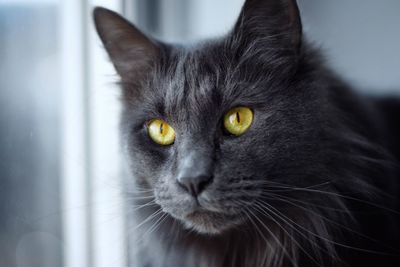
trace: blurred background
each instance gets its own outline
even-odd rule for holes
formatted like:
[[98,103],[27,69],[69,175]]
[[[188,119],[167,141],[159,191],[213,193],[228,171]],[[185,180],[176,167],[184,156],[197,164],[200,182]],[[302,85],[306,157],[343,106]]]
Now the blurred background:
[[[123,174],[117,132],[119,106],[118,99],[119,91],[114,84],[117,78],[93,29],[91,14],[93,6],[100,5],[117,11],[136,23],[143,30],[169,42],[189,42],[226,33],[232,26],[245,0],[0,0],[0,267],[94,267],[127,266],[126,255],[128,245],[125,238],[123,203],[119,194],[119,178]],[[333,1],[299,0],[305,32],[309,39],[322,48],[330,65],[360,91],[372,94],[400,94],[400,1],[394,0],[337,0]]]

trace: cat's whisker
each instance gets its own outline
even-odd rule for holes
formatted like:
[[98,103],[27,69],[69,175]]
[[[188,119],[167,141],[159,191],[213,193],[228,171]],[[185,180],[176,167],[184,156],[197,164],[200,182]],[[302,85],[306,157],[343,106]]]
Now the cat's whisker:
[[362,199],[337,193],[336,192],[326,191],[303,187],[298,187],[280,183],[276,183],[278,184],[282,184],[282,186],[278,185],[273,187],[279,188],[288,189],[292,191],[298,191],[314,193],[324,194],[341,198],[354,201],[365,204],[369,205],[394,213],[398,215],[400,215],[400,211],[395,210],[375,203]]
[[[390,249],[394,251],[400,252],[398,249],[392,247],[382,243],[375,239],[361,233],[350,228],[345,226],[343,223],[339,223],[334,221],[311,209],[307,209],[307,208],[300,205],[298,205],[288,200],[279,199],[282,201],[297,207],[303,210],[308,213],[312,213],[313,215],[318,217],[322,219],[339,228],[343,229],[368,240],[385,247]],[[262,202],[267,205],[268,205],[273,208],[272,206],[267,203],[263,201]],[[279,212],[275,207],[274,209],[278,212]],[[285,216],[282,214],[281,212],[282,216]]]
[[[348,245],[337,242],[334,241],[321,236],[298,224],[294,222],[292,223],[294,223],[303,230],[312,235],[322,240],[338,246],[364,252],[377,254],[382,255],[388,255],[393,256],[393,254],[381,252],[379,251],[365,249]],[[282,213],[275,209],[278,212],[283,216],[285,216],[288,220],[292,220],[291,219],[284,215]],[[358,233],[353,230],[349,229],[353,233],[357,234]],[[303,207],[305,211],[311,212],[311,210],[306,209]],[[373,241],[375,241],[374,240],[366,236],[364,237]],[[295,205],[301,209],[302,207],[292,203],[292,205]],[[325,219],[329,221],[329,219],[323,217],[322,219]],[[318,214],[314,212],[313,211],[314,215],[318,215]],[[266,204],[268,203],[263,202]]]
[[[326,248],[322,248],[320,245],[319,246],[315,240],[311,242],[310,241],[310,239],[314,237],[312,236],[307,236],[299,230],[305,230],[301,228],[299,229],[294,226],[301,227],[300,225],[285,215],[277,209],[267,203],[263,202],[258,202],[258,203],[271,212],[276,216],[282,220],[290,227],[296,231],[299,234],[305,238],[305,240],[308,240],[314,249],[314,251],[321,260],[323,258],[322,257],[321,253],[317,250],[317,248],[325,252],[330,257],[335,261],[340,261],[340,262],[345,264],[342,259],[338,257],[334,247],[329,244],[324,243],[325,247]],[[275,210],[276,212],[272,211]]]
[[141,235],[137,237],[136,242],[143,242],[150,234],[151,231],[152,233],[152,229],[156,227],[160,220],[162,220],[166,214],[164,212],[159,218],[160,213],[151,219],[156,219],[156,221],[144,232],[140,234]]
[[[269,181],[270,180],[266,181],[265,180],[266,184],[275,184],[278,186],[274,186],[272,187],[281,188],[291,189],[296,188],[297,190],[304,189],[313,189],[313,188],[322,186],[327,185],[332,183],[332,181],[328,181],[320,184],[312,185],[314,186],[301,187],[291,184],[281,183],[283,182]],[[375,186],[369,185],[371,187],[377,192],[374,193],[377,193],[381,195],[385,195],[387,197],[391,198],[395,198],[397,197],[393,195],[378,189]]]
[[131,229],[128,230],[130,231],[134,231],[136,230],[148,222],[153,219],[161,213],[163,212],[161,208],[159,208],[159,209],[155,211],[155,212],[150,215],[140,223],[136,225],[136,226]]
[[172,222],[171,233],[173,233],[173,238],[172,242],[176,242],[176,241],[178,237],[181,232],[181,228],[177,225],[178,223],[176,219],[172,218]]
[[141,196],[141,195],[145,196],[149,196],[154,195],[154,191],[142,191],[133,190],[129,191],[125,191],[125,194],[130,195],[134,195]]
[[[271,205],[263,201],[257,201],[256,204],[260,208],[261,206],[261,210],[266,209],[283,221],[290,227],[294,230],[299,234],[306,238],[306,240],[309,240],[309,236],[307,236],[294,226],[294,225],[298,226],[298,224],[294,221],[285,215],[277,209]],[[313,241],[312,245],[319,248],[320,249],[325,251],[329,255],[333,257],[337,256],[333,253],[333,250],[328,248],[326,249],[321,248],[321,246],[320,246],[314,242]],[[271,216],[270,219],[273,219],[273,216]]]
[[143,200],[150,199],[154,199],[154,196],[125,196],[125,199],[132,200]]
[[324,191],[312,189],[298,188],[294,188],[295,190],[308,192],[315,193],[324,194],[329,195],[354,201],[372,206],[376,207],[395,214],[400,215],[400,212],[396,210],[374,203],[369,201],[357,198],[351,196],[347,196],[342,194],[337,193],[328,191]]
[[160,218],[158,218],[156,222],[150,227],[149,228],[143,235],[143,239],[144,238],[147,236],[148,236],[157,229],[168,216],[168,214],[167,213],[163,213]]
[[151,206],[157,206],[157,203],[156,205],[155,200],[151,200],[153,201],[146,202],[145,204],[139,205],[137,206],[132,209],[130,209],[130,212],[136,211],[143,208]]
[[152,193],[155,191],[151,189],[145,189],[133,188],[135,189],[131,190],[131,192],[138,193]]
[[306,205],[317,207],[323,210],[328,210],[338,212],[345,213],[348,215],[353,217],[353,215],[351,211],[346,207],[343,207],[343,209],[335,208],[329,206],[325,206],[310,202],[307,202],[302,200],[296,199],[292,197],[285,195],[277,194],[274,192],[267,191],[267,194],[263,194],[262,197],[264,197],[273,196],[290,200],[296,202]]
[[[255,205],[256,209],[260,212],[267,216],[273,221],[274,221],[276,225],[282,229],[293,242],[295,244],[299,247],[299,249],[305,253],[305,255],[309,257],[313,262],[319,266],[322,266],[322,264],[312,257],[297,241],[276,219],[269,213],[267,212],[270,212],[274,214],[279,218],[284,221],[287,225],[297,231],[291,224],[284,220],[277,214],[275,213],[266,206],[256,202]],[[306,241],[309,238],[304,235],[305,234],[298,232],[304,237],[306,237]],[[319,245],[315,244],[313,244],[319,247],[321,249]]]
[[277,236],[270,230],[260,218],[248,208],[246,208],[249,213],[259,222],[274,240],[281,248],[284,254],[286,254],[286,255],[293,265],[294,266],[298,266],[297,262],[291,257],[294,255],[290,255],[290,254],[285,247],[281,242]]
[[309,189],[326,186],[326,185],[330,185],[332,183],[331,181],[327,181],[325,182],[312,185],[304,187],[298,187],[291,185],[286,184],[273,181],[265,181],[265,185],[267,185],[271,187],[272,188],[285,188],[291,190],[293,187],[298,188]]
[[[256,231],[261,237],[264,241],[267,247],[268,245],[269,247],[269,242],[257,225],[254,221],[249,213],[248,214],[247,207],[244,211],[243,209],[243,213],[245,216],[253,226]],[[267,260],[264,258],[263,262],[264,262]]]

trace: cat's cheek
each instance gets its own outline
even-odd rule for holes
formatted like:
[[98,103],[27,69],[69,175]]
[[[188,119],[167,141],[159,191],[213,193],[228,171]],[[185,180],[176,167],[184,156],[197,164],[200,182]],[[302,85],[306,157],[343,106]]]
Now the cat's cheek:
[[136,180],[138,182],[144,182],[152,187],[154,187],[157,182],[157,177],[162,170],[154,164],[152,164],[152,160],[151,157],[146,158],[142,154],[142,158],[133,158],[133,156],[130,160],[130,167],[132,178]]

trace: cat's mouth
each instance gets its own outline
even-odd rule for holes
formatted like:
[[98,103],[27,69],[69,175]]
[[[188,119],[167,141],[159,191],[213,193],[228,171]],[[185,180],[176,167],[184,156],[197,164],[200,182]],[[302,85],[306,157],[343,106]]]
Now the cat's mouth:
[[156,203],[160,205],[163,211],[169,214],[182,223],[185,228],[193,230],[199,233],[211,235],[219,234],[243,223],[244,216],[241,216],[241,213],[236,210],[225,208],[221,208],[221,206],[214,202],[204,198],[194,198],[186,194],[182,195],[178,200],[177,197],[167,197],[160,193],[156,195]]
[[219,234],[231,228],[235,225],[239,224],[242,221],[236,216],[220,213],[215,212],[200,208],[186,215],[183,221],[186,227],[196,230],[200,233],[209,234]]

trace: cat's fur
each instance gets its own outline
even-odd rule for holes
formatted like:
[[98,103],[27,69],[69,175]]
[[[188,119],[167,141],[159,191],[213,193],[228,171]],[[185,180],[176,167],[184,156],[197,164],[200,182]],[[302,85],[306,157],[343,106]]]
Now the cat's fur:
[[[399,242],[398,200],[400,179],[397,163],[399,155],[399,103],[394,100],[380,100],[358,95],[326,68],[319,54],[302,38],[301,23],[296,2],[291,0],[247,0],[234,29],[226,37],[189,46],[167,44],[147,37],[128,22],[113,12],[100,8],[95,8],[94,17],[98,32],[121,78],[123,109],[121,123],[122,142],[130,168],[130,176],[126,178],[126,188],[130,266],[147,267],[201,267],[332,266],[398,266]],[[227,111],[235,106],[248,106],[254,111],[254,121],[248,132],[238,137],[227,135],[220,122]],[[190,172],[209,171],[214,179],[196,199],[177,184],[176,177],[187,166],[183,163],[189,157],[196,162]],[[153,118],[162,118],[175,128],[177,135],[174,145],[160,146],[151,141],[147,133],[146,123]]]

